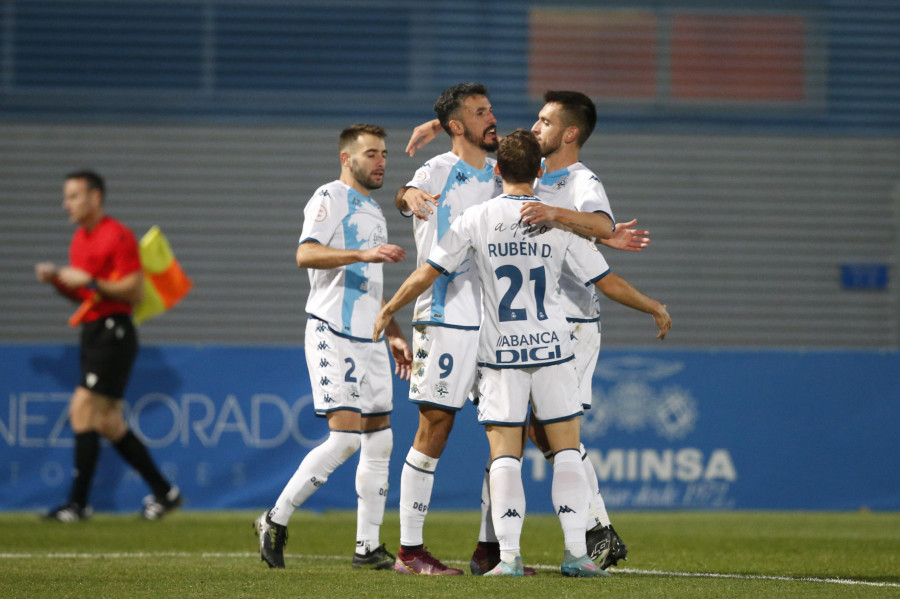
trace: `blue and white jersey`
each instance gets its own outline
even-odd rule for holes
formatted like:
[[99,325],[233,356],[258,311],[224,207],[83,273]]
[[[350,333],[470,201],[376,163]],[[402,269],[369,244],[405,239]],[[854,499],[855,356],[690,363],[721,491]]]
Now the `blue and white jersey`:
[[609,274],[609,268],[593,243],[564,230],[545,226],[525,228],[519,225],[522,201],[541,201],[533,196],[502,196],[468,210],[456,220],[429,256],[428,262],[443,272],[454,271],[471,250],[481,284],[484,315],[479,337],[478,365],[494,368],[524,368],[556,364],[573,359],[573,347],[561,293],[556,283],[565,264],[587,286]]
[[[356,263],[330,269],[308,269],[310,291],[305,308],[309,315],[325,322],[336,334],[362,341],[371,341],[373,323],[381,308],[383,293],[383,278],[382,263]],[[310,240],[337,249],[366,250],[387,242],[387,224],[380,207],[371,196],[364,196],[342,182],[336,180],[318,188],[304,209],[304,220],[299,244]]]
[[[615,223],[608,198],[600,179],[589,169],[579,162],[554,172],[545,174],[536,181],[535,193],[545,204],[583,212],[603,212]],[[582,282],[568,267],[564,267],[560,281],[560,285],[564,295],[564,302],[569,320],[574,322],[597,321],[600,317],[600,307],[596,290],[593,286],[585,287]]]
[[[417,170],[413,178],[406,186],[414,187],[433,195],[441,194],[438,207],[428,220],[414,219],[414,232],[417,249],[417,267],[423,265],[431,251],[457,218],[469,208],[483,203],[503,192],[500,178],[494,174],[495,159],[487,158],[484,169],[475,169],[450,151],[431,159]],[[481,322],[480,300],[480,289],[476,272],[470,261],[464,259],[450,276],[440,278],[434,285],[417,299],[414,307],[413,324],[425,324],[477,330]]]

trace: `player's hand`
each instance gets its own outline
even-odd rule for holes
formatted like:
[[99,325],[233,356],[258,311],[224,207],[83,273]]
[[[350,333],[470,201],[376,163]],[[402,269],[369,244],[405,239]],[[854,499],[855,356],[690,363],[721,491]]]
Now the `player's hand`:
[[650,239],[650,232],[646,230],[640,230],[629,228],[636,224],[637,218],[629,222],[617,224],[611,237],[599,241],[601,244],[614,249],[629,251],[640,251],[648,246]]
[[406,152],[413,158],[416,150],[421,149],[436,137],[441,128],[439,120],[433,119],[414,128],[413,132],[406,148]]
[[38,280],[47,283],[52,283],[57,275],[57,267],[52,262],[43,262],[35,265],[35,273]]
[[389,336],[388,341],[390,350],[395,362],[395,375],[399,375],[404,380],[409,381],[411,377],[412,355],[410,347],[402,336]]
[[657,334],[656,338],[661,340],[665,339],[666,335],[672,326],[672,321],[667,309],[667,305],[660,304],[660,308],[658,312],[653,314],[654,320],[659,329],[659,333]]
[[65,286],[73,289],[88,285],[92,281],[92,276],[87,272],[78,268],[70,266],[66,266],[58,270],[55,277]]
[[377,316],[374,322],[373,342],[379,341],[382,335],[382,334],[392,318],[393,314],[390,313],[383,307]]
[[363,252],[361,261],[368,263],[381,263],[385,262],[394,263],[404,260],[406,256],[406,252],[402,247],[391,244],[382,244]]
[[433,214],[435,209],[440,205],[439,199],[441,194],[433,195],[416,188],[410,186],[404,194],[403,199],[406,203],[408,209],[417,217],[424,221],[428,221],[428,216]]
[[520,212],[521,219],[523,224],[531,226],[546,222],[555,222],[557,214],[557,209],[542,202],[528,201],[523,203]]

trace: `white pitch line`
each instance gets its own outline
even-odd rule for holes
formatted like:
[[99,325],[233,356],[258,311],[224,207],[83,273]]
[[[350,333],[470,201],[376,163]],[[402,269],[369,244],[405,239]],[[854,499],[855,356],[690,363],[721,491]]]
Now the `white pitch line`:
[[793,582],[804,582],[881,587],[900,588],[900,584],[895,583],[864,581],[859,580],[835,578],[797,577],[766,575],[752,575],[709,573],[700,573],[648,570],[617,567],[610,572],[616,573],[663,576],[670,576],[696,578],[711,578],[753,580],[767,580]]
[[[610,570],[612,574],[629,574],[653,576],[669,576],[689,578],[731,579],[746,580],[766,580],[786,582],[798,582],[896,588],[900,588],[900,583],[878,582],[836,578],[798,577],[767,575],[751,575],[720,573],[666,571],[616,567]],[[116,552],[112,553],[0,553],[0,559],[115,559],[172,558],[189,558],[198,555],[188,552]],[[203,558],[238,558],[242,559],[258,557],[258,552],[204,552],[199,555]],[[285,554],[286,558],[297,559],[350,560],[347,556],[306,555],[301,554]],[[539,564],[531,566],[537,569],[552,571],[558,569],[558,566]],[[467,562],[448,560],[448,564],[466,566]]]

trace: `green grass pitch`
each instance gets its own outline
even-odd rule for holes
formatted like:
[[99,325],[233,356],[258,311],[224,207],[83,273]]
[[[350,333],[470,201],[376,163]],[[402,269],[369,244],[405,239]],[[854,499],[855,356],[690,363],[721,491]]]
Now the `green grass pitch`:
[[[614,525],[629,547],[629,559],[605,579],[566,579],[557,571],[563,550],[558,521],[550,514],[528,514],[521,542],[525,563],[539,569],[539,576],[513,579],[402,576],[389,571],[362,571],[350,569],[355,533],[355,512],[296,513],[290,522],[285,570],[270,570],[259,560],[252,522],[257,513],[181,511],[160,522],[145,522],[132,515],[99,514],[88,522],[69,524],[42,521],[33,513],[0,513],[0,598],[126,597],[131,598],[360,598],[505,597],[525,599],[620,597],[660,598],[861,597],[900,597],[900,513],[718,512],[630,512],[614,514]],[[435,511],[429,514],[425,534],[427,547],[442,560],[466,570],[478,529],[478,513]],[[387,513],[381,536],[391,553],[397,551],[399,523],[396,511]]]

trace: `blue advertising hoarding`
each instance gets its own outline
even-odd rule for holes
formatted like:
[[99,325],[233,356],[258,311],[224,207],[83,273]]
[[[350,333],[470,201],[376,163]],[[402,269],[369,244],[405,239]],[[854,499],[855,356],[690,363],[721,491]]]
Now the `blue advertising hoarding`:
[[[795,509],[799,510],[900,509],[900,474],[895,430],[900,419],[900,351],[635,351],[603,350],[594,375],[593,408],[583,419],[582,434],[609,510],[682,509]],[[142,348],[127,394],[129,420],[165,473],[183,489],[188,509],[259,509],[271,505],[306,453],[328,434],[324,420],[315,417],[303,348],[152,346]],[[77,378],[77,348],[57,345],[0,345],[3,402],[0,406],[0,510],[41,510],[65,501],[71,474],[73,441],[66,414],[68,397]],[[488,447],[471,405],[459,414],[436,476],[431,509],[477,509]],[[105,443],[90,500],[96,511],[136,511],[148,488]],[[388,509],[398,506],[400,470],[416,429],[417,411],[406,399],[407,384],[394,378],[394,440]],[[310,509],[355,509],[355,457],[339,468],[303,507]],[[531,445],[525,451],[523,469],[530,511],[550,511],[550,466]]]

